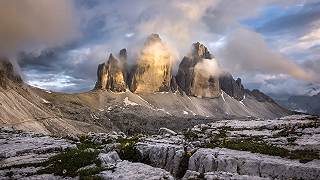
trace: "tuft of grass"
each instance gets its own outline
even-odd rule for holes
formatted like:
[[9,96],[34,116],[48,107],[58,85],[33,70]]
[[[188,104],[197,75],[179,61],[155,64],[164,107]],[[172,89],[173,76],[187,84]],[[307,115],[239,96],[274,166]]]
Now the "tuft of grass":
[[98,176],[94,176],[94,175],[99,173],[104,170],[106,170],[105,168],[99,167],[95,167],[93,168],[81,170],[79,172],[79,179],[82,180],[99,180],[102,178]]
[[6,177],[10,177],[10,179],[13,175],[13,171],[10,171],[5,174]]
[[69,101],[70,104],[78,105],[79,106],[83,106],[83,104],[79,102],[73,101]]
[[190,157],[191,157],[192,153],[185,153],[185,154],[182,159],[179,165],[177,175],[177,176],[180,180],[185,174],[188,169],[188,165]]
[[118,154],[121,160],[127,160],[131,162],[140,162],[145,164],[150,165],[150,161],[149,157],[145,156],[147,157],[142,156],[142,155],[139,150],[138,150],[135,148],[133,143],[126,143],[125,145],[118,148]]
[[199,138],[197,134],[197,133],[194,132],[190,130],[187,131],[182,134],[188,139],[191,140],[197,140]]

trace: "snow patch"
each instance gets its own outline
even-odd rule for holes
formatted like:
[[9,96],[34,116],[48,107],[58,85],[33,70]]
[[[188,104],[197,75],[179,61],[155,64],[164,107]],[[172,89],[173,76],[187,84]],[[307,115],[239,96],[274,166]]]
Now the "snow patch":
[[90,114],[92,119],[100,119],[94,114]]
[[[42,103],[50,103],[50,102],[42,98],[40,99],[44,102]],[[51,93],[51,92],[50,91],[50,93]]]
[[224,94],[224,92],[222,90],[221,96],[223,100],[224,101],[225,101]]
[[128,97],[127,97],[123,100],[125,104],[125,106],[132,105],[132,106],[139,105],[139,104],[129,101]]

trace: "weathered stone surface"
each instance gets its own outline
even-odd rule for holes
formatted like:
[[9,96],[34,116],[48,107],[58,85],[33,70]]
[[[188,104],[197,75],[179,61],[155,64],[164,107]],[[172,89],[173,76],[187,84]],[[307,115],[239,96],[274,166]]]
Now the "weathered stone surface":
[[236,173],[225,172],[221,171],[215,171],[213,172],[209,172],[204,174],[204,178],[207,180],[270,180],[270,178],[263,178],[258,176],[240,175]]
[[163,135],[167,135],[165,134],[172,135],[176,135],[177,133],[167,128],[161,128],[160,127],[159,132],[158,134]]
[[152,93],[164,91],[169,91],[171,86],[170,85],[172,77],[172,73],[171,54],[170,52],[162,42],[158,34],[151,34],[148,38],[143,49],[141,51],[139,55],[136,63],[131,70],[130,75],[130,90],[134,93],[139,93],[143,94],[148,93]]
[[242,175],[258,176],[267,178],[288,179],[315,179],[319,178],[320,174],[320,169],[319,162],[313,164],[312,162],[304,164],[294,160],[289,160],[278,157],[264,155],[241,151],[231,150],[222,148],[217,148],[213,149],[200,149],[194,154],[190,157],[188,170],[195,171],[202,173],[210,172],[215,171],[221,171],[235,173]]
[[[240,175],[236,173],[227,172],[219,171],[213,171],[215,172],[210,172],[204,173],[204,178],[207,180],[270,180],[270,178],[263,178],[258,176]],[[199,178],[200,174],[199,172],[187,170],[187,171],[185,175],[182,179],[183,180],[187,180],[192,178],[195,179]]]
[[136,148],[141,152],[142,156],[146,156],[149,157],[151,163],[150,165],[154,167],[162,168],[170,172],[173,176],[177,176],[179,166],[182,159],[185,154],[184,148],[183,146],[166,144],[156,144],[140,143]]
[[202,72],[201,70],[195,70],[195,66],[203,61],[203,59],[212,59],[213,57],[208,50],[204,45],[198,42],[193,44],[191,49],[187,56],[184,57],[179,66],[178,74],[176,76],[176,80],[181,89],[188,95],[199,97],[206,97],[210,98],[219,96],[221,93],[219,83],[219,79],[218,75],[212,76]]
[[244,97],[244,93],[243,86],[241,83],[241,79],[239,78],[235,81],[232,76],[229,72],[224,72],[226,73],[221,74],[219,78],[219,82],[221,90],[222,90],[230,96],[239,101],[243,99]]
[[15,164],[34,163],[44,161],[58,152],[60,152],[67,148],[71,148],[72,149],[77,148],[75,144],[71,144],[71,142],[64,139],[50,138],[52,137],[38,135],[34,133],[22,133],[18,134],[13,131],[1,132],[0,145],[0,166],[9,166]]
[[99,64],[97,72],[97,82],[95,86],[95,89],[103,89],[110,90],[116,92],[122,92],[126,91],[127,85],[127,64],[126,60],[127,60],[126,50],[122,49],[120,52],[120,61],[116,59],[115,58],[112,53],[110,55],[107,64],[103,63],[104,64]]
[[199,177],[200,173],[196,171],[193,171],[187,170],[185,174],[182,179],[183,180],[187,180],[192,178],[195,179]]
[[112,152],[106,153],[100,153],[98,156],[99,160],[100,158],[101,163],[101,167],[105,167],[110,168],[115,167],[117,163],[121,161],[121,160],[118,155],[117,152],[113,151]]
[[127,161],[123,161],[118,163],[117,163],[116,167],[113,170],[103,171],[97,175],[103,179],[106,180],[118,180],[122,179],[131,180],[144,179],[155,180],[174,180],[174,177],[168,172],[162,169],[158,168],[151,167],[151,166],[140,163],[132,163]]

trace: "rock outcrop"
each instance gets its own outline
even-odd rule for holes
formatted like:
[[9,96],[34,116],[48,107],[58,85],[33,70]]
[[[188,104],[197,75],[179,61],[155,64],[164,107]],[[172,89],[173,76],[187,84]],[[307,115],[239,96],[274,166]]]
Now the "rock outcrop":
[[206,59],[211,60],[213,57],[208,50],[204,45],[198,42],[193,44],[191,49],[187,56],[184,57],[179,66],[178,74],[176,76],[176,80],[181,89],[188,95],[199,97],[204,97],[211,98],[219,96],[221,93],[219,83],[219,75],[213,76],[202,71],[198,70],[195,68],[197,64],[202,62]]
[[281,159],[280,157],[276,157],[258,154],[256,154],[249,152],[239,151],[221,148],[209,149],[205,149],[203,148],[196,151],[196,153],[191,156],[189,162],[189,170],[196,171],[201,173],[217,171],[236,173],[243,175],[258,176],[266,178],[279,179],[315,179],[319,178],[320,168],[316,165],[299,163],[299,162],[291,160]]
[[23,82],[20,76],[14,73],[13,68],[13,66],[9,61],[5,60],[0,60],[0,87],[6,89],[8,84],[8,80],[10,80],[16,83],[21,84]]
[[274,100],[267,95],[263,93],[256,89],[251,90],[253,91],[246,90],[246,93],[255,97],[257,101],[261,102],[265,102],[265,101],[273,103],[275,103]]
[[219,78],[219,82],[221,90],[222,90],[230,96],[239,101],[243,99],[244,98],[244,94],[245,92],[242,84],[241,83],[241,79],[239,78],[235,81],[232,76],[229,72],[224,72],[226,73],[221,74]]
[[57,153],[62,151],[67,148],[74,149],[78,147],[67,140],[63,139],[52,138],[48,136],[43,136],[42,134],[31,132],[23,132],[15,131],[14,128],[6,127],[0,127],[0,167],[4,167],[14,165],[29,163],[36,163],[41,162],[46,160]]
[[134,93],[138,93],[142,94],[159,92],[164,91],[169,91],[171,87],[170,85],[172,77],[172,73],[171,54],[170,52],[162,42],[158,34],[151,34],[145,43],[145,45],[138,56],[138,60],[131,70],[130,75],[130,90]]
[[126,70],[127,62],[126,63],[127,59],[126,51],[127,50],[123,49],[120,52],[120,61],[116,59],[115,58],[112,53],[110,55],[107,64],[103,63],[104,64],[99,64],[97,72],[97,77],[98,77],[95,89],[103,89],[110,90],[114,92],[122,92],[126,91],[127,85],[127,68]]
[[142,156],[147,157],[150,159],[150,165],[154,167],[161,168],[162,168],[170,172],[173,176],[177,177],[178,169],[179,171],[179,166],[185,154],[184,148],[183,146],[166,144],[156,144],[140,143],[136,148],[139,150],[142,155]]

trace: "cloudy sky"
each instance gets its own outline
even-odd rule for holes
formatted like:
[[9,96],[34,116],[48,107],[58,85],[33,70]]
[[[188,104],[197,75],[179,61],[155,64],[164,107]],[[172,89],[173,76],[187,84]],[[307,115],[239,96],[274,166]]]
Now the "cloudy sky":
[[170,49],[173,56],[175,73],[180,61],[188,52],[192,43],[199,42],[205,44],[216,58],[223,69],[230,71],[235,78],[241,77],[245,87],[251,89],[258,89],[277,99],[284,99],[292,95],[313,95],[320,92],[320,0],[183,0],[134,0],[50,0],[46,1],[38,0],[0,0],[0,56],[7,57],[16,65],[16,71],[23,74],[25,82],[44,89],[69,93],[76,93],[90,90],[94,87],[96,80],[96,71],[98,64],[107,61],[110,53],[117,56],[120,49],[124,48],[128,49],[128,60],[132,63],[135,59],[135,53],[151,33],[157,33]]

